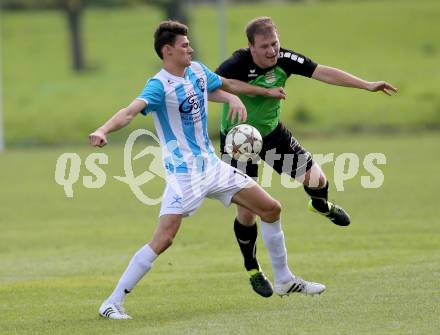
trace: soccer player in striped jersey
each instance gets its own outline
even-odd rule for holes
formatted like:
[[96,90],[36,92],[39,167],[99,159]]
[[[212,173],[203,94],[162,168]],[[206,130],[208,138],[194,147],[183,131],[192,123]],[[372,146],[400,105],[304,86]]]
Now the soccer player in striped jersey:
[[[216,73],[224,77],[236,79],[261,87],[284,87],[287,80],[292,74],[315,79],[330,84],[368,90],[372,92],[381,91],[389,95],[397,90],[385,81],[369,82],[338,69],[318,64],[300,53],[281,47],[276,26],[270,17],[257,17],[249,22],[245,28],[248,41],[248,48],[238,50],[218,67]],[[328,181],[320,166],[313,160],[311,155],[298,141],[280,120],[281,108],[280,101],[262,96],[239,96],[245,105],[248,113],[247,123],[257,128],[263,136],[263,146],[260,156],[265,162],[272,166],[277,173],[285,173],[302,183],[306,192],[311,198],[308,204],[309,209],[326,217],[336,225],[345,226],[350,225],[350,219],[344,209],[328,200]],[[255,223],[256,215],[248,209],[238,205],[237,217],[234,222],[234,231],[244,259],[245,267],[249,274],[252,287],[260,295],[269,296],[273,289],[262,271],[256,257],[257,227]],[[222,115],[221,126],[221,152],[225,158],[224,142],[227,132],[236,125],[235,121],[226,118],[227,113],[227,103]],[[232,159],[231,164],[255,179],[258,175],[258,166],[256,162],[241,164]]]
[[275,280],[284,285],[284,294],[299,292],[306,294],[320,294],[326,289],[322,284],[305,281],[293,275],[288,267],[286,250],[280,220],[281,205],[248,176],[220,160],[215,154],[207,130],[208,99],[230,104],[230,118],[236,115],[239,122],[246,120],[246,111],[239,98],[220,89],[220,88],[239,94],[263,95],[279,99],[285,97],[281,88],[263,88],[220,77],[202,64],[192,61],[192,52],[187,35],[187,26],[175,21],[164,21],[158,27],[154,36],[156,52],[163,61],[163,69],[149,80],[140,95],[128,106],[117,113],[101,127],[89,136],[91,145],[101,147],[107,143],[106,135],[125,126],[138,114],[152,114],[163,153],[163,162],[167,173],[166,184],[160,211],[158,224],[150,241],[136,252],[112,293],[102,304],[99,310],[101,316],[111,319],[128,319],[132,318],[124,311],[123,304],[127,293],[131,292],[139,281],[151,268],[155,259],[171,245],[184,217],[191,215],[197,210],[205,198],[217,199],[227,206],[233,203],[249,209],[261,218],[263,237],[267,242],[275,272]]

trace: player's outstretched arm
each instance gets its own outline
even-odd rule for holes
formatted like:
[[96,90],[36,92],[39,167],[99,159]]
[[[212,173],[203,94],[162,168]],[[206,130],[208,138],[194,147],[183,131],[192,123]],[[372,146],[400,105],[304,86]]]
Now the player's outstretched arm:
[[221,88],[226,91],[230,93],[239,95],[239,94],[243,95],[256,96],[263,96],[272,98],[277,99],[286,99],[286,94],[282,87],[270,88],[266,88],[254,85],[249,84],[239,80],[223,78],[222,76],[222,84]]
[[339,69],[322,65],[318,65],[313,74],[312,78],[326,83],[341,86],[363,89],[373,92],[381,91],[388,95],[397,92],[397,88],[388,83],[383,81],[373,82],[369,82],[355,76]]
[[108,133],[116,131],[124,127],[131,122],[133,118],[145,108],[146,102],[139,100],[134,100],[130,105],[122,109],[115,114],[102,126],[89,135],[89,141],[92,146],[104,147],[107,143],[107,139],[106,136]]
[[241,100],[236,96],[220,89],[216,90],[208,93],[208,100],[213,102],[224,103],[229,103],[229,111],[226,119],[229,120],[231,117],[231,122],[235,122],[234,121],[237,116],[237,123],[245,122],[247,118],[247,112],[245,107]]

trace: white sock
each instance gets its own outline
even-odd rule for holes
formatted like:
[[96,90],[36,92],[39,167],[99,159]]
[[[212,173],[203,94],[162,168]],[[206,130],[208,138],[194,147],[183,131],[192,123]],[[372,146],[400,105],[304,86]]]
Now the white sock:
[[290,281],[293,276],[288,266],[287,261],[287,254],[285,245],[284,236],[281,226],[280,220],[273,223],[268,223],[261,220],[261,233],[262,237],[267,249],[268,249],[274,275],[274,281],[277,283],[285,283]]
[[123,303],[125,298],[126,294],[132,291],[135,286],[139,281],[151,268],[154,261],[158,255],[152,250],[148,244],[147,244],[135,253],[113,292],[107,300],[111,303]]

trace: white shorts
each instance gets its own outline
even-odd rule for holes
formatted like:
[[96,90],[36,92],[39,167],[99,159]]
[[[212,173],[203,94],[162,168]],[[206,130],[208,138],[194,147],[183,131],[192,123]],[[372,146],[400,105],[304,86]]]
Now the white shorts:
[[232,197],[239,191],[244,188],[252,186],[255,182],[248,176],[242,172],[219,160],[217,164],[208,168],[204,173],[177,173],[168,175],[165,189],[162,200],[161,208],[159,216],[167,214],[180,214],[184,216],[188,216],[193,214],[198,209],[205,198],[215,199],[220,200],[227,208],[231,203]]

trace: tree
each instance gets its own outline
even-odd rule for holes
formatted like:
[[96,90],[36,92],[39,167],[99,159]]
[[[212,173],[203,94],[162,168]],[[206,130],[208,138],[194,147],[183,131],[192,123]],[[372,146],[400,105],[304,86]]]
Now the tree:
[[85,63],[84,59],[83,50],[81,30],[81,20],[84,8],[84,4],[83,0],[63,0],[63,5],[67,18],[68,27],[69,31],[70,39],[72,62],[72,67],[74,71],[79,72],[85,70]]
[[188,25],[188,18],[186,14],[185,8],[187,4],[187,0],[95,0],[0,0],[4,9],[15,10],[50,9],[64,10],[67,20],[68,32],[70,41],[72,66],[73,70],[77,72],[86,70],[86,63],[83,50],[82,25],[82,18],[86,5],[105,7],[120,6],[126,6],[143,3],[156,6],[163,10],[166,18],[177,20]]
[[164,5],[165,13],[167,18],[171,19],[176,20],[187,25],[188,25],[188,17],[187,17],[185,9],[186,1],[172,0],[168,0]]
[[[66,12],[71,44],[72,66],[75,71],[79,72],[85,70],[85,64],[83,52],[81,29],[81,20],[84,8],[85,8],[84,0],[61,0],[64,4],[64,8]],[[176,0],[162,0],[150,1],[140,0],[138,1],[157,5],[164,10],[166,18],[177,20],[188,25],[188,19],[185,10],[186,1]],[[124,1],[121,2],[116,0],[116,1],[111,2],[111,5],[124,5]],[[101,1],[95,1],[98,4],[102,5]]]
[[[165,13],[165,18],[168,19],[176,20],[189,26],[189,19],[186,12],[186,7],[189,1],[183,0],[153,0],[147,2],[158,7],[162,9]],[[194,41],[191,42],[193,49],[197,49],[195,45]],[[196,57],[196,53],[194,51],[193,55],[194,59]]]

